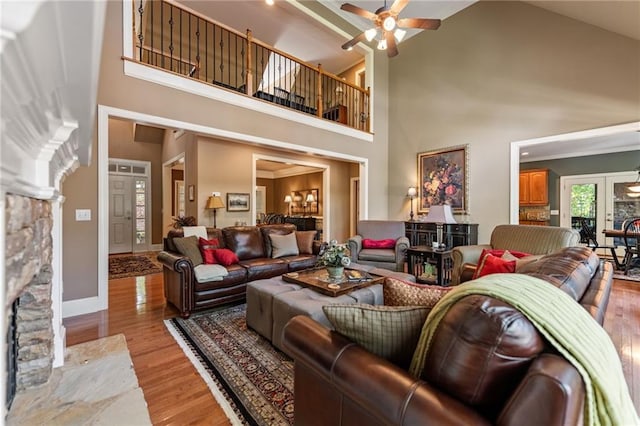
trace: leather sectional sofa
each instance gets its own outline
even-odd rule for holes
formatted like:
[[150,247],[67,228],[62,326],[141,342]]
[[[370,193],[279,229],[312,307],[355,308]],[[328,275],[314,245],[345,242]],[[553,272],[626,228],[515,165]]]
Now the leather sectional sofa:
[[246,284],[251,281],[268,278],[312,267],[316,264],[320,243],[314,241],[314,253],[272,258],[272,249],[269,234],[288,234],[297,230],[294,224],[276,224],[259,226],[236,226],[219,229],[215,228],[207,228],[208,239],[218,239],[221,248],[228,248],[238,256],[240,262],[226,267],[228,274],[220,281],[200,283],[196,280],[193,264],[190,259],[179,252],[173,240],[178,237],[183,237],[183,230],[170,230],[164,241],[164,251],[159,253],[158,259],[163,265],[165,298],[178,309],[182,317],[187,318],[195,311],[206,309],[236,301],[244,300],[246,295]]
[[[306,317],[295,317],[285,326],[283,344],[295,360],[295,424],[375,425],[453,424],[554,425],[582,424],[585,389],[580,373],[561,355],[550,348],[548,343],[523,314],[510,305],[489,296],[472,295],[459,300],[447,313],[438,326],[424,364],[424,371],[420,379],[410,376],[408,372],[368,351],[341,335]],[[601,261],[589,248],[569,247],[530,264],[522,271],[552,283],[577,300],[602,325],[612,284],[613,269],[610,263]]]

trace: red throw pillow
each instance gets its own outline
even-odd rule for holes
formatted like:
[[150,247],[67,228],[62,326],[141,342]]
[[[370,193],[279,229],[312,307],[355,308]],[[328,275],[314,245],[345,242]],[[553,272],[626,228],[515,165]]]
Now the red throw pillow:
[[491,274],[500,273],[515,273],[516,260],[508,260],[495,256],[491,254],[487,254],[484,258],[482,262],[477,269],[478,277],[480,277]]
[[365,249],[391,249],[395,248],[396,240],[394,239],[384,239],[380,240],[366,239],[362,239],[362,247]]
[[214,252],[216,259],[218,263],[224,266],[229,266],[239,262],[238,256],[232,251],[228,249],[215,249]]
[[202,256],[203,260],[205,264],[217,264],[218,262],[215,257],[214,250],[219,248],[219,242],[216,238],[209,240],[199,237],[199,246]]
[[479,272],[483,263],[485,257],[490,254],[501,259],[504,255],[507,259],[505,260],[512,260],[513,257],[517,258],[521,258],[526,256],[530,256],[530,254],[522,252],[509,250],[489,249],[483,249],[479,258],[476,270],[473,275],[473,279],[480,277]]

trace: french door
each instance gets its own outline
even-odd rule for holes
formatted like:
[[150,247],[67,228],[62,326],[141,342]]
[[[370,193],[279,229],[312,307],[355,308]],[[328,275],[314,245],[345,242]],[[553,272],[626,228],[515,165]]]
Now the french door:
[[561,191],[560,216],[560,226],[580,229],[581,221],[585,220],[591,227],[595,227],[598,244],[615,244],[621,247],[622,243],[621,239],[605,238],[602,233],[602,229],[620,229],[624,220],[630,217],[640,217],[640,198],[629,195],[628,186],[634,182],[638,176],[636,172],[623,172],[619,173],[598,174],[574,176],[565,176],[560,178]]

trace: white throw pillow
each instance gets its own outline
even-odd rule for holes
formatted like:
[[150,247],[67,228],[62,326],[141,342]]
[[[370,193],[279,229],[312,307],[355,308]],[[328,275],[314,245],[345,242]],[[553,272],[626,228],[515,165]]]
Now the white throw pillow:
[[299,251],[296,237],[294,232],[284,235],[273,234],[269,234],[272,246],[272,258],[277,258],[287,256],[295,255],[299,255]]
[[228,275],[227,269],[223,266],[219,264],[201,264],[193,268],[196,278],[196,280],[200,283],[215,281],[222,281],[224,277]]
[[208,239],[207,231],[205,226],[186,226],[181,229],[183,229],[184,237],[188,237],[193,235],[197,237],[199,240],[199,238]]

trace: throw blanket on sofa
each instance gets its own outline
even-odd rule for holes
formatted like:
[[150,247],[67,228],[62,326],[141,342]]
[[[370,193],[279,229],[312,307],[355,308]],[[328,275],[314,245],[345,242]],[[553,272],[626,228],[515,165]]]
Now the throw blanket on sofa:
[[585,415],[585,423],[591,425],[636,425],[640,422],[627,388],[618,354],[605,330],[596,322],[582,306],[561,290],[541,279],[519,274],[493,274],[462,284],[446,294],[431,311],[424,325],[409,371],[415,377],[420,377],[431,340],[439,323],[450,307],[463,297],[475,294],[491,296],[510,304],[522,312],[534,325],[538,330],[580,373],[584,381],[586,390]]

